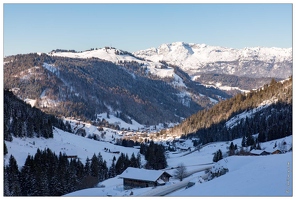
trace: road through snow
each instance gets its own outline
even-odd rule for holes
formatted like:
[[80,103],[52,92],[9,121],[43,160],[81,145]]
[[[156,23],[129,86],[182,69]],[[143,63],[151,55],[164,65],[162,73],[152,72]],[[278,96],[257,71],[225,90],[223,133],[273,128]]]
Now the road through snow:
[[[200,176],[196,176],[186,180],[181,181],[181,182],[170,185],[161,186],[154,188],[147,192],[140,194],[136,195],[139,196],[164,196],[175,191],[180,189],[186,187],[190,181],[199,177]],[[191,172],[188,172],[186,177],[187,177],[195,173],[207,170],[207,169],[211,169],[213,165],[211,165],[205,167],[190,171]]]

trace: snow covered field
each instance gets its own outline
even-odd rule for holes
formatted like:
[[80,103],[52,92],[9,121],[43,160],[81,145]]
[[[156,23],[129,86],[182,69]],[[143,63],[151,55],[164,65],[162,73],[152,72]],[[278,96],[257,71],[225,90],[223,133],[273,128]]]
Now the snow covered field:
[[230,156],[218,162],[223,166],[228,168],[229,172],[224,175],[207,182],[201,183],[197,183],[191,188],[179,190],[168,195],[169,196],[293,196],[292,186],[293,184],[292,173],[292,154],[290,151],[289,153],[283,154],[263,156]]
[[71,133],[65,132],[56,128],[55,127],[54,134],[54,138],[47,139],[41,138],[13,138],[13,142],[5,142],[8,149],[8,153],[5,158],[7,164],[11,153],[17,161],[19,167],[23,166],[28,155],[34,155],[37,151],[37,149],[43,150],[46,148],[50,148],[57,156],[60,152],[65,153],[68,155],[77,155],[84,165],[87,157],[90,159],[95,154],[101,153],[102,157],[107,162],[107,166],[110,167],[114,155],[117,159],[121,154],[115,154],[103,151],[105,147],[113,151],[119,151],[130,156],[131,156],[133,152],[136,156],[140,149],[128,148],[120,146],[115,145],[108,142],[98,141],[84,137],[79,136]]
[[[204,171],[194,173],[186,178],[181,182],[173,177],[170,180],[165,186],[159,186],[155,188],[147,188],[127,190],[123,190],[123,180],[117,177],[106,180],[98,184],[98,187],[73,192],[64,196],[131,196],[151,196],[159,194],[168,190],[173,187],[178,187],[183,184],[182,188],[165,196],[292,196],[292,171],[293,167],[292,158],[292,152],[288,152],[284,154],[261,156],[236,156],[226,157],[231,140],[225,142],[218,142],[205,145],[199,150],[171,152],[167,154],[167,159],[168,167],[164,170],[173,175],[177,166],[184,164],[188,172],[198,171],[213,166],[216,168],[222,166],[229,169],[229,172],[224,175],[209,181],[202,181],[201,177],[206,176]],[[5,156],[4,161],[6,164],[11,154],[15,157],[20,168],[22,167],[28,154],[34,155],[38,148],[42,150],[45,148],[49,148],[57,154],[60,152],[64,152],[69,155],[76,155],[84,164],[87,157],[90,158],[95,154],[101,153],[102,157],[107,162],[107,166],[110,167],[114,155],[117,159],[120,154],[115,154],[104,151],[105,148],[116,151],[119,151],[130,156],[139,152],[139,149],[123,147],[112,144],[107,141],[111,138],[112,132],[107,131],[106,142],[102,141],[97,141],[69,133],[55,128],[54,133],[54,138],[49,139],[39,138],[13,138],[12,142],[5,142],[8,149],[8,155]],[[292,147],[292,136],[259,144],[263,150],[270,151],[274,149],[275,144],[283,149],[288,150]],[[223,154],[223,159],[216,164],[212,163],[213,155],[219,148]],[[180,147],[193,149],[193,144],[190,139],[176,145]],[[231,141],[240,148],[241,138]],[[183,188],[190,181],[196,184],[188,189]],[[95,131],[91,126],[86,128],[87,132]],[[142,164],[146,161],[142,157]]]
[[[141,64],[147,68],[149,72],[160,77],[174,77],[176,80],[176,82],[181,78],[174,73],[174,69],[170,67],[165,69],[161,68],[162,64],[157,61],[155,62],[139,59],[135,57],[131,54],[127,54],[118,49],[113,48],[110,49],[102,48],[94,50],[90,51],[78,52],[75,53],[71,52],[63,52],[49,53],[49,55],[63,57],[77,58],[81,58],[85,59],[94,57],[98,58],[112,62],[116,64],[120,63],[122,61],[137,62]],[[119,54],[115,52],[120,52],[124,54]],[[182,82],[181,85],[182,87]]]

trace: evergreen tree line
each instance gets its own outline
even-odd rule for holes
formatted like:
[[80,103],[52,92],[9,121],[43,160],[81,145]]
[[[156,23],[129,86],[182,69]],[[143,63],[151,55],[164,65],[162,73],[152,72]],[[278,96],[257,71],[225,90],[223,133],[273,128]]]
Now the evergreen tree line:
[[222,151],[220,149],[214,153],[213,162],[218,162],[218,161],[223,159]]
[[[264,109],[260,112],[256,112],[264,115],[263,112],[270,113],[273,117],[269,118],[266,114],[265,118],[261,117],[256,114],[252,114],[252,123],[256,123],[256,118],[260,118],[263,125],[258,124],[253,128],[246,122],[241,122],[242,126],[245,123],[248,128],[245,132],[253,132],[252,134],[256,134],[251,130],[255,128],[259,130],[259,128],[272,132],[271,124],[270,120],[279,118],[282,121],[278,124],[273,123],[274,128],[273,130],[284,128],[284,129],[289,126],[291,120],[292,90],[292,77],[283,82],[276,82],[273,78],[269,85],[265,85],[261,88],[255,91],[251,91],[245,94],[238,94],[232,98],[221,102],[209,109],[205,109],[191,116],[178,125],[172,128],[169,132],[174,134],[186,136],[187,135],[202,135],[201,132],[205,136],[201,136],[204,140],[203,142],[219,141],[219,139],[225,140],[234,139],[242,136],[242,131],[234,131],[241,126],[238,126],[233,127],[233,131],[225,127],[225,122],[239,114],[256,108],[264,101],[269,101],[272,99],[277,99],[277,103],[273,103],[272,107],[278,111],[272,112],[270,108]],[[264,124],[264,120],[269,122],[267,130]],[[286,115],[286,119],[283,119],[283,115]],[[269,137],[267,133],[265,131],[265,136]],[[211,133],[215,131],[215,135]],[[287,123],[288,125],[282,125]]]
[[[252,116],[244,118],[238,121],[234,126],[230,128],[225,125],[225,121],[215,124],[208,128],[200,129],[194,133],[181,136],[184,138],[192,138],[197,137],[201,140],[198,141],[203,144],[220,141],[228,141],[243,137],[242,138],[242,147],[252,146],[258,143],[264,142],[281,138],[292,135],[292,105],[286,103],[278,102],[267,107],[253,114]],[[258,134],[257,142],[253,137],[254,134]]]
[[40,110],[30,105],[19,99],[10,91],[4,89],[4,140],[8,141],[12,141],[12,136],[17,137],[36,137],[53,138],[53,126],[69,132],[71,132],[71,128],[69,124],[65,124],[61,119],[59,119],[52,115],[46,114]]
[[165,153],[165,149],[163,145],[155,143],[151,140],[146,142],[141,143],[137,141],[126,139],[121,139],[117,140],[116,145],[120,145],[125,147],[129,147],[140,146],[140,154],[144,155],[146,162],[145,166],[143,166],[147,169],[154,169],[156,170],[163,169],[168,166],[167,165],[166,157]]
[[[226,85],[232,87],[237,87],[244,90],[253,90],[251,89],[256,88],[259,86],[270,83],[272,79],[271,77],[259,77],[261,78],[251,77],[240,76],[225,74],[220,74],[209,73],[205,74],[200,74],[200,76],[196,78],[196,81],[200,82],[204,84],[211,84],[211,82],[221,83],[222,85]],[[275,80],[281,80],[276,78]]]
[[140,146],[141,144],[140,142],[128,139],[117,139],[116,141],[116,145],[124,146],[125,147],[129,147]]
[[[116,162],[116,156],[113,157],[112,165],[108,168],[106,162],[100,153],[98,155],[94,154],[91,159],[87,158],[85,165],[78,159],[67,158],[66,154],[59,153],[59,155],[57,155],[47,148],[42,151],[38,149],[34,156],[28,155],[25,162],[24,166],[19,170],[17,162],[13,155],[9,156],[9,164],[4,166],[4,196],[59,196],[78,190],[93,187],[98,183],[121,174],[127,167],[132,167],[141,168],[141,157],[139,153],[136,157],[133,153],[130,159],[127,154],[121,153]],[[4,154],[7,154],[6,144],[4,142]]]
[[147,169],[153,169],[157,170],[166,168],[167,167],[167,163],[165,154],[165,150],[163,145],[154,143],[153,140],[148,144],[141,143],[140,148],[140,153],[144,155],[145,157],[146,162],[147,160],[145,167]]

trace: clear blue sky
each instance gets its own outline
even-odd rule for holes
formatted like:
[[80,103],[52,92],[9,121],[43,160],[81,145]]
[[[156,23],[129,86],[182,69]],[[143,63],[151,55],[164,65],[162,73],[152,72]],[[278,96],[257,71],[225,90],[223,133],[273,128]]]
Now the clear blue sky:
[[180,41],[191,43],[204,43],[210,45],[238,48],[261,46],[270,47],[292,47],[292,4],[167,4],[14,4],[4,3],[3,8],[3,44],[4,56],[34,52],[48,52],[54,49],[72,49],[80,51],[92,48],[98,48],[111,45],[120,49],[132,52],[153,47],[157,47],[164,43],[170,43]]

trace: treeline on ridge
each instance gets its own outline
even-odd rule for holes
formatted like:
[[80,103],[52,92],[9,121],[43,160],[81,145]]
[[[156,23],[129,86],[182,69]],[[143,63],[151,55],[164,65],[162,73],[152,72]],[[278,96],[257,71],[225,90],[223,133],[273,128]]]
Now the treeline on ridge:
[[[203,110],[191,116],[178,125],[168,131],[172,134],[178,134],[183,136],[181,137],[196,137],[200,138],[200,142],[204,144],[210,142],[231,140],[252,134],[258,134],[261,142],[287,136],[288,135],[292,134],[292,77],[288,78],[290,79],[283,82],[277,82],[273,79],[270,84],[266,84],[261,88],[256,91],[251,91],[245,94],[238,94],[232,98],[221,102],[212,107],[213,108]],[[274,101],[271,105],[256,112],[247,117],[240,120],[232,127],[226,126],[226,122],[236,115],[249,111],[258,107],[258,106],[265,101]]]

